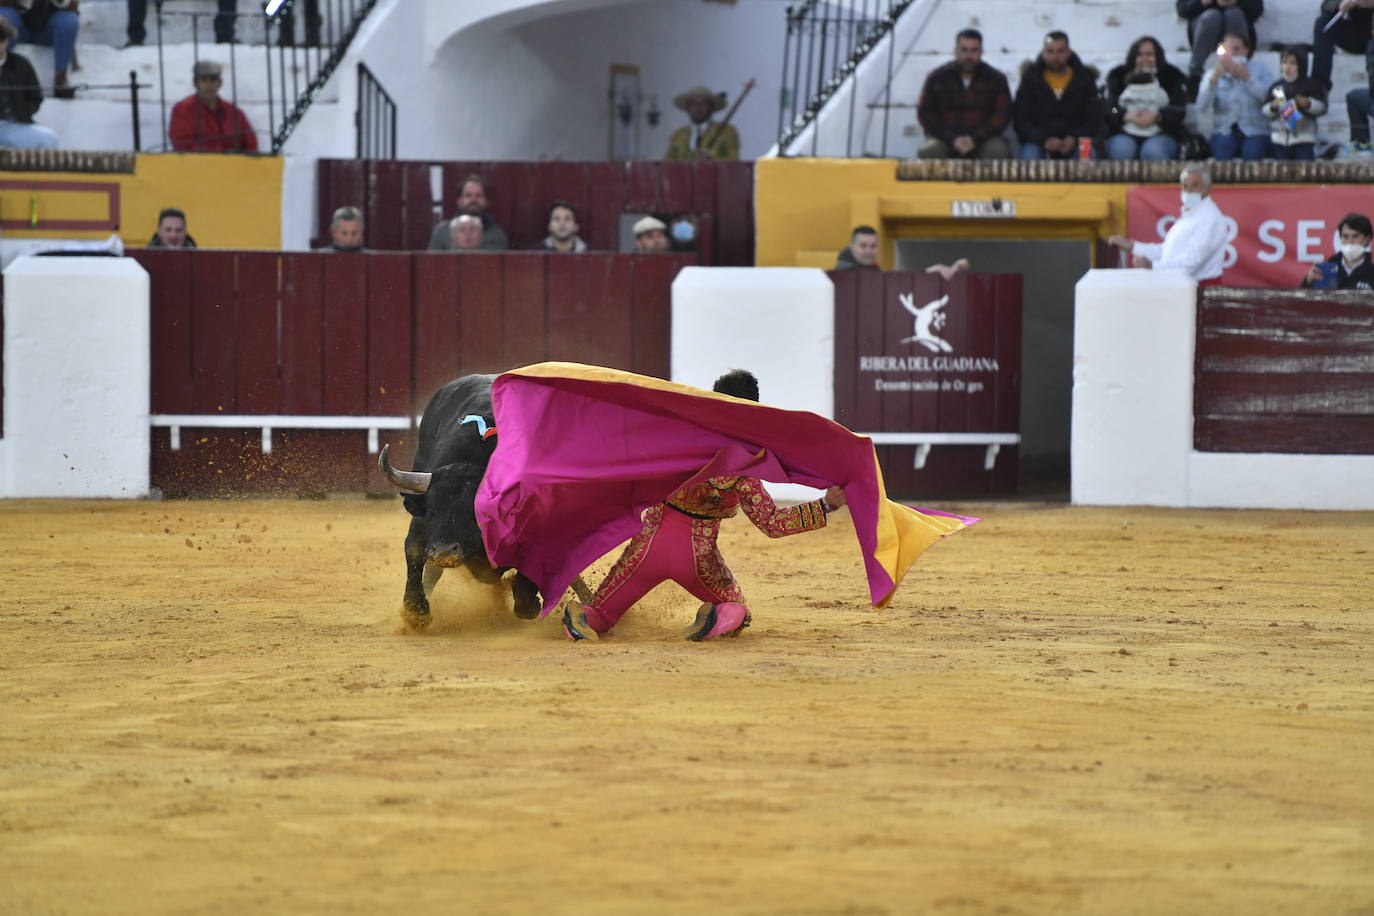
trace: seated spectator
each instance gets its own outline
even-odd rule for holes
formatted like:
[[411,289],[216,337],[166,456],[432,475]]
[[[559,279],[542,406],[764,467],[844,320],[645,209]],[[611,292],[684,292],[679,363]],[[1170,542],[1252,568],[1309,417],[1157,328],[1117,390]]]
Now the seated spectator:
[[1166,61],[1162,46],[1152,36],[1142,36],[1131,45],[1124,63],[1110,71],[1105,82],[1107,145],[1107,157],[1112,160],[1171,160],[1177,158],[1181,142],[1186,132],[1184,121],[1187,99],[1186,76]]
[[675,97],[673,105],[687,113],[692,123],[678,129],[672,135],[663,159],[670,161],[733,161],[739,158],[740,143],[738,133],[734,126],[709,119],[712,114],[726,107],[725,93],[716,93],[705,87],[697,86]]
[[1162,243],[1142,243],[1117,235],[1109,236],[1108,243],[1132,253],[1132,267],[1157,270],[1180,270],[1201,285],[1217,285],[1223,270],[1223,263],[1229,235],[1225,217],[1210,197],[1212,173],[1203,163],[1190,163],[1181,171],[1180,180],[1182,209],[1180,216],[1169,228]]
[[222,85],[222,65],[212,61],[197,61],[193,66],[195,93],[179,101],[172,109],[168,132],[173,150],[180,151],[231,153],[236,152],[256,152],[258,147],[257,137],[246,116],[235,106],[219,97],[219,90]]
[[1188,33],[1192,50],[1189,68],[1189,102],[1196,99],[1204,72],[1222,37],[1229,32],[1245,36],[1247,47],[1254,48],[1256,41],[1254,23],[1263,13],[1263,0],[1176,0],[1176,13],[1188,21]]
[[15,37],[11,40],[11,44],[26,42],[54,48],[54,96],[60,99],[72,99],[76,92],[69,84],[67,72],[72,62],[80,21],[76,9],[77,3],[70,0],[0,0],[0,14],[13,28]]
[[695,214],[681,213],[672,217],[669,222],[668,234],[672,250],[682,252],[693,252],[697,250],[698,232],[698,220]]
[[1281,78],[1269,87],[1269,99],[1261,109],[1270,120],[1273,159],[1311,161],[1315,159],[1315,144],[1317,137],[1317,120],[1327,109],[1326,92],[1322,85],[1306,75],[1306,53],[1299,49],[1289,47],[1281,53]]
[[1101,133],[1101,112],[1096,84],[1097,70],[1084,64],[1071,49],[1068,36],[1060,30],[1046,34],[1041,52],[1036,61],[1024,71],[1015,97],[1014,112],[1016,131],[1021,144],[1019,156],[1022,160],[1079,158],[1079,138],[1090,138],[1095,142]]
[[336,252],[361,252],[364,247],[364,224],[361,211],[355,206],[348,205],[336,209],[332,215],[330,227],[331,243],[328,250]]
[[0,17],[0,147],[35,149],[56,149],[59,141],[55,132],[33,122],[33,117],[43,102],[43,94],[34,69],[28,59],[10,49],[17,32],[9,21]]
[[877,232],[872,226],[861,225],[853,228],[849,245],[839,252],[836,263],[832,269],[837,271],[850,270],[881,270],[878,261],[878,252],[879,244]]
[[[1338,47],[1352,54],[1364,54],[1366,58],[1366,73],[1374,81],[1374,0],[1324,0],[1314,23],[1311,76],[1329,92],[1332,87],[1331,75],[1333,67],[1334,50]],[[1332,18],[1341,17],[1333,23]]]
[[982,61],[982,35],[977,29],[964,29],[956,35],[955,59],[935,69],[928,75],[917,102],[918,118],[927,138],[916,154],[920,159],[973,158],[986,159],[1011,158],[1010,146],[1002,134],[1010,123],[1011,97],[1006,78],[1001,72]]
[[1209,141],[1214,160],[1227,161],[1239,156],[1248,162],[1266,158],[1270,155],[1270,125],[1262,110],[1274,78],[1262,61],[1250,59],[1250,48],[1244,35],[1229,33],[1224,38],[1214,66],[1204,79],[1197,100],[1197,109],[1211,113],[1214,127]]
[[645,216],[636,222],[633,227],[634,239],[634,251],[639,252],[668,252],[671,246],[666,232],[667,226],[660,220],[652,216]]
[[[470,215],[479,218],[482,227],[481,248],[489,250],[506,250],[510,247],[506,233],[493,219],[487,209],[488,203],[484,179],[480,175],[470,174],[463,181],[457,201],[457,216]],[[435,227],[428,245],[429,250],[453,250],[452,239],[452,220],[445,220]]]
[[1369,217],[1356,213],[1349,213],[1339,223],[1340,250],[1321,264],[1313,265],[1304,278],[1301,288],[1309,288],[1351,290],[1366,290],[1374,288],[1374,265],[1371,261],[1370,246],[1374,233]]
[[448,250],[464,252],[481,250],[483,246],[483,224],[479,217],[469,214],[460,214],[449,221],[449,229],[450,245]]
[[1374,52],[1368,57],[1369,86],[1352,89],[1347,93],[1346,101],[1350,127],[1350,143],[1342,150],[1346,156],[1364,158],[1374,155],[1374,148],[1371,144],[1370,120],[1374,115]]
[[561,200],[552,202],[549,211],[548,236],[533,246],[533,250],[565,252],[585,252],[588,246],[578,235],[577,211],[572,204]]
[[147,248],[193,249],[198,246],[188,232],[186,216],[183,210],[175,208],[164,208],[159,214],[156,232],[148,243]]

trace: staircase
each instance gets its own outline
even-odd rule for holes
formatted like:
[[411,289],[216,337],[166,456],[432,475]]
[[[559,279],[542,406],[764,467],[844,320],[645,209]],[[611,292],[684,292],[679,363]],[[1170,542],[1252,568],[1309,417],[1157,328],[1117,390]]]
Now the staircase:
[[[224,67],[223,98],[242,108],[256,132],[260,151],[279,153],[309,108],[339,105],[339,80],[329,80],[376,0],[320,0],[320,46],[280,48],[280,22],[268,22],[256,0],[240,0],[235,44],[216,44],[213,24],[217,7],[215,0],[165,0],[160,18],[154,1],[150,3],[146,22],[147,38],[143,46],[125,48],[127,19],[126,0],[84,0],[80,6],[81,28],[77,48],[77,66],[68,77],[77,88],[75,100],[46,98],[35,119],[58,132],[61,150],[167,151],[166,122],[172,106],[193,91],[191,68],[196,59],[218,60]],[[53,58],[51,48],[22,43],[15,49],[31,60],[46,91],[51,89]],[[296,38],[305,40],[305,10],[299,9],[295,17]],[[137,145],[131,82],[137,82]]]

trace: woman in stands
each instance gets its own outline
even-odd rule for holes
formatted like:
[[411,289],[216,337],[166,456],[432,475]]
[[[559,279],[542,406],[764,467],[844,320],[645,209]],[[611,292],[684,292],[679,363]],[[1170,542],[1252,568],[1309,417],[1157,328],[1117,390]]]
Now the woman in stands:
[[[1107,156],[1113,160],[1149,160],[1156,161],[1176,159],[1186,129],[1183,124],[1186,111],[1187,80],[1183,72],[1167,62],[1163,48],[1153,36],[1142,36],[1131,45],[1124,63],[1109,72],[1105,84],[1108,135]],[[1168,103],[1154,110],[1147,106],[1134,106],[1122,103],[1121,96],[1133,74],[1150,74],[1154,83],[1167,95]]]

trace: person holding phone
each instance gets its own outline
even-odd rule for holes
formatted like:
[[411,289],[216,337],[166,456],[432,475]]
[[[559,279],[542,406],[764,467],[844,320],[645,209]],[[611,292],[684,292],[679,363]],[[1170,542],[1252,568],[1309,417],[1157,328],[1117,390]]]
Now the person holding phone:
[[1254,23],[1263,13],[1263,0],[1176,0],[1176,13],[1187,22],[1192,51],[1189,68],[1188,101],[1195,101],[1204,73],[1208,68],[1210,56],[1225,34],[1234,32],[1245,36],[1249,47],[1254,48],[1256,41]]
[[1215,127],[1209,141],[1215,161],[1226,161],[1236,158],[1251,161],[1268,158],[1271,152],[1270,125],[1262,107],[1269,97],[1269,87],[1275,82],[1274,77],[1262,60],[1251,59],[1251,49],[1244,35],[1229,32],[1218,47],[1214,65],[1203,81],[1197,100],[1198,114],[1211,113]]
[[1362,214],[1352,212],[1346,215],[1338,225],[1340,249],[1328,259],[1310,268],[1301,284],[1302,288],[1348,290],[1365,290],[1374,289],[1374,266],[1369,249],[1374,233],[1370,218]]

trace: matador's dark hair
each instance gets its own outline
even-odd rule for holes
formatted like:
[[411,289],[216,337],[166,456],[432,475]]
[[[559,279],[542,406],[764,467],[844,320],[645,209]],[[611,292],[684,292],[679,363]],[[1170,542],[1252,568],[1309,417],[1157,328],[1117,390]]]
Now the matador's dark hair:
[[716,380],[713,386],[713,391],[736,397],[753,401],[759,401],[759,389],[758,382],[754,375],[747,370],[735,369],[724,374]]

